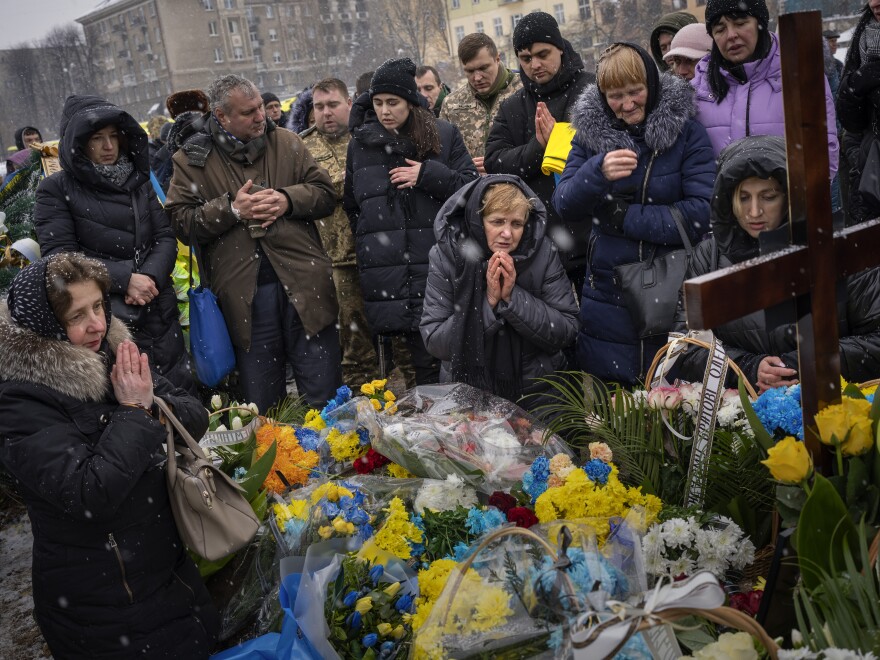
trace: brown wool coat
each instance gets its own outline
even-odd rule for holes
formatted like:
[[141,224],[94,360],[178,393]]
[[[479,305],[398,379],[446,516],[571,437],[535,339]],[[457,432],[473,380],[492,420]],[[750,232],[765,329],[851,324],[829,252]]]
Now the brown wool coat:
[[251,338],[251,306],[256,287],[260,256],[243,220],[238,220],[231,210],[230,201],[249,178],[263,186],[284,191],[292,203],[289,212],[270,226],[267,235],[260,240],[262,248],[301,319],[307,334],[314,335],[337,320],[338,310],[330,261],[322,247],[314,221],[333,213],[336,201],[335,190],[327,171],[317,165],[297,134],[285,130],[276,130],[266,133],[266,152],[253,166],[235,163],[215,145],[203,167],[193,166],[182,148],[174,156],[174,172],[167,198],[166,208],[178,238],[187,245],[191,240],[200,244],[205,278],[218,299],[234,344],[249,351]]

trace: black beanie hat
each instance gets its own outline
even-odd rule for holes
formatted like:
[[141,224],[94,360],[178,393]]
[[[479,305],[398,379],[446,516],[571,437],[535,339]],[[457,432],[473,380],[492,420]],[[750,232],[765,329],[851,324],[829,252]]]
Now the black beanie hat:
[[416,66],[412,60],[408,58],[388,59],[378,67],[373,75],[369,92],[371,99],[375,94],[384,93],[393,94],[402,98],[415,106],[420,106],[423,102],[415,80]]
[[521,19],[515,27],[512,40],[515,53],[527,48],[532,44],[538,42],[551,44],[565,51],[565,42],[562,36],[556,19],[548,13],[541,11],[537,11],[528,14]]
[[710,34],[715,23],[726,15],[745,15],[755,17],[762,28],[766,29],[769,22],[769,12],[765,0],[708,0],[705,11],[705,20],[707,32]]
[[280,102],[279,97],[273,93],[269,92],[264,92],[261,96],[262,100],[265,106],[271,102]]

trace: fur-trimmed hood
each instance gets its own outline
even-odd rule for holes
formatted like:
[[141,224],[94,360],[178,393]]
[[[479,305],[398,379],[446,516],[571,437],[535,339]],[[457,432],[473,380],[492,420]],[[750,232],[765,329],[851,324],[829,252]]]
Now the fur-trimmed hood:
[[[645,123],[644,136],[645,142],[652,151],[664,152],[673,146],[682,132],[687,122],[695,116],[694,92],[688,82],[665,72],[660,77],[660,95],[655,107],[649,114]],[[575,104],[572,114],[572,123],[577,132],[574,140],[593,153],[603,153],[619,149],[637,150],[633,136],[624,129],[615,127],[613,120],[608,116],[597,84],[591,84],[584,91]]]
[[[5,300],[0,305],[0,381],[15,381],[44,386],[81,401],[102,401],[108,393],[110,384],[104,355],[62,340],[46,338],[33,331],[16,324],[12,318]],[[112,318],[106,337],[106,345],[113,355],[121,342],[132,337],[122,321]]]

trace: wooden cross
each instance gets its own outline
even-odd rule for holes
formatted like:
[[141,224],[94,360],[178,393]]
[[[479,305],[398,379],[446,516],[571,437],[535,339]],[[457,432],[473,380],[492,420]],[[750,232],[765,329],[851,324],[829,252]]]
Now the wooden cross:
[[818,470],[827,471],[830,466],[830,452],[824,452],[813,427],[815,414],[826,406],[840,401],[840,364],[836,290],[838,280],[880,264],[880,254],[874,251],[880,243],[880,219],[834,233],[832,226],[824,85],[821,12],[815,11],[781,15],[779,22],[788,178],[788,197],[792,247],[775,254],[760,257],[684,282],[684,294],[688,324],[690,329],[708,329],[793,299],[797,308],[798,357],[804,425],[804,439]]

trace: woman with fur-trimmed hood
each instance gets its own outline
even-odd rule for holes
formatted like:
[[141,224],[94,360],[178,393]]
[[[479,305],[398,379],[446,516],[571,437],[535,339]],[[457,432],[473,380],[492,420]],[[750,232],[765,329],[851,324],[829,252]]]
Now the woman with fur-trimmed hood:
[[634,386],[643,377],[655,353],[666,341],[665,335],[639,338],[615,277],[614,266],[642,261],[654,249],[657,256],[681,247],[683,243],[669,207],[674,206],[684,219],[684,228],[693,243],[709,231],[709,205],[715,174],[713,153],[706,131],[694,118],[693,92],[687,82],[668,73],[660,75],[649,53],[634,44],[616,43],[604,51],[597,66],[597,84],[588,87],[575,105],[572,122],[577,132],[563,175],[553,196],[553,204],[566,222],[592,222],[587,255],[587,280],[583,288],[577,351],[580,368],[604,380]]
[[146,355],[138,350],[124,324],[109,314],[110,276],[101,262],[75,253],[60,253],[29,264],[13,279],[6,302],[0,303],[0,414],[4,423],[0,444],[0,464],[13,477],[27,507],[33,530],[33,612],[54,658],[208,658],[219,628],[219,617],[177,531],[168,497],[163,450],[167,435],[153,400],[154,394],[167,402],[187,429],[197,438],[207,430],[207,412],[198,400],[151,371]]

